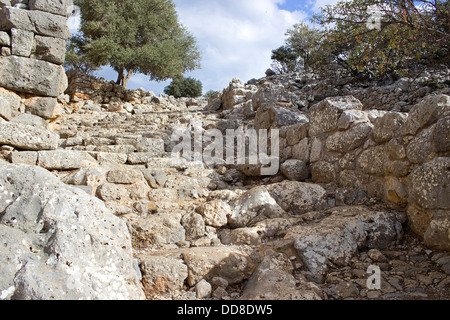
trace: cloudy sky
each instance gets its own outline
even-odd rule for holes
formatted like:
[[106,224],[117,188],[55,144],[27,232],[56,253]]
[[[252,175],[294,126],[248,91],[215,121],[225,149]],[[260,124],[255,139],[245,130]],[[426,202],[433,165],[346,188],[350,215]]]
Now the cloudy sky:
[[[176,5],[180,20],[196,38],[202,54],[202,69],[186,74],[186,75],[200,80],[203,84],[204,93],[210,90],[220,90],[226,87],[232,78],[238,78],[245,82],[253,78],[260,78],[264,76],[271,63],[271,51],[284,43],[285,32],[296,23],[308,20],[314,12],[324,5],[337,3],[337,0],[173,0]],[[130,89],[142,88],[160,94],[171,81],[161,82],[150,82],[147,76],[136,74],[130,80],[128,87]],[[108,80],[117,80],[117,74],[107,67],[95,74]],[[75,16],[68,21],[72,32],[76,32],[79,21]]]

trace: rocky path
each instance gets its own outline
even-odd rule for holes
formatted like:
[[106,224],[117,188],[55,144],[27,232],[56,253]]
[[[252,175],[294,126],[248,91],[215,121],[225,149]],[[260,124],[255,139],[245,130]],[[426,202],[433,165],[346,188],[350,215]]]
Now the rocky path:
[[[29,118],[2,124],[0,135],[3,159],[14,164],[36,165],[51,171],[63,182],[101,200],[111,212],[125,222],[131,234],[135,266],[142,287],[148,299],[366,299],[448,299],[450,282],[450,255],[427,249],[408,229],[404,209],[386,205],[362,191],[342,188],[332,183],[312,183],[309,179],[286,180],[291,172],[265,177],[252,176],[250,168],[231,165],[208,166],[202,161],[190,162],[170,155],[177,142],[171,139],[176,130],[183,132],[235,129],[238,125],[253,126],[252,120],[236,108],[231,111],[205,111],[205,104],[177,105],[163,103],[159,98],[142,105],[99,105],[88,101],[72,106],[74,112],[66,113],[51,124],[55,133],[46,132]],[[290,121],[282,111],[275,119],[282,125]],[[21,134],[11,135],[14,130]]]
[[[374,199],[330,184],[288,181],[281,175],[267,178],[249,178],[233,166],[217,166],[208,168],[202,163],[171,158],[169,152],[173,146],[170,136],[175,128],[188,128],[193,119],[200,120],[204,128],[220,127],[222,114],[204,112],[201,106],[182,111],[120,112],[88,107],[62,117],[55,123],[61,138],[59,150],[51,151],[2,152],[13,164],[34,162],[54,172],[64,182],[78,187],[102,200],[113,213],[125,221],[131,232],[135,258],[138,262],[142,286],[148,299],[445,299],[449,298],[450,274],[450,255],[429,250],[404,227],[405,215],[401,210],[390,208]],[[380,287],[368,288],[368,281],[374,268],[379,271]]]

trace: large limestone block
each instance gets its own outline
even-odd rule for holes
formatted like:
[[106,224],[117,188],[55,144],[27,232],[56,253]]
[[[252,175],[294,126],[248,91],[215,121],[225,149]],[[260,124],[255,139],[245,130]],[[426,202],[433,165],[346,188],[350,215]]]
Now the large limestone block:
[[18,123],[4,122],[0,122],[0,145],[4,144],[12,146],[19,149],[34,151],[43,150],[53,150],[57,149],[59,142],[59,135],[44,129]]
[[299,215],[310,212],[323,209],[326,205],[326,193],[325,189],[318,185],[314,184],[292,181],[284,181],[284,182],[266,186],[266,188],[270,194],[283,209],[295,215]]
[[38,10],[55,14],[67,17],[72,13],[73,9],[73,0],[29,0],[29,6],[31,10]]
[[139,256],[140,263],[139,263],[143,276],[145,286],[147,290],[162,292],[172,290],[180,290],[184,287],[184,282],[188,276],[188,271],[186,266],[181,259],[174,257],[170,257],[146,255]]
[[67,18],[57,15],[45,12],[25,10],[17,8],[5,6],[0,12],[0,29],[6,31],[14,28],[32,32],[39,35],[47,36],[64,39],[68,39],[70,36],[70,32],[67,23]]
[[402,134],[407,135],[414,135],[421,129],[432,124],[443,117],[450,116],[450,96],[442,94],[436,95],[430,95],[425,98],[420,102],[412,108],[405,123],[400,130]]
[[328,98],[322,101],[322,102],[311,108],[310,130],[310,134],[313,136],[318,135],[322,133],[332,132],[338,129],[339,120],[342,115],[344,111],[351,110],[362,110],[363,106],[360,101],[352,96],[345,96],[343,97],[338,97]]
[[321,281],[326,273],[330,266],[345,266],[349,264],[353,256],[357,253],[359,248],[364,248],[383,249],[395,241],[400,239],[402,235],[402,224],[405,220],[404,214],[392,212],[373,211],[365,207],[339,207],[329,210],[330,216],[317,223],[297,226],[290,228],[287,233],[285,239],[294,240],[294,245],[305,266],[313,273],[317,281]]
[[33,114],[48,120],[54,119],[58,117],[62,114],[62,110],[58,103],[56,98],[48,97],[35,97],[25,100],[25,106],[27,107],[27,111],[29,111]]
[[49,170],[73,170],[81,168],[83,165],[87,165],[90,163],[96,163],[95,159],[90,156],[87,152],[70,150],[56,150],[52,151],[38,151],[38,165]]
[[64,92],[68,85],[68,81],[63,67],[48,62],[16,56],[9,56],[7,57],[0,57],[0,85],[8,89],[23,92],[44,96],[57,97]]
[[229,246],[222,247],[206,247],[190,248],[183,253],[183,258],[188,268],[188,276],[187,281],[190,286],[194,286],[203,279],[208,281],[215,277],[221,277],[227,280],[229,284],[235,284],[240,283],[244,280],[250,278],[252,272],[256,267],[261,259],[254,249],[248,248]]
[[272,250],[266,250],[264,258],[251,277],[245,287],[241,299],[244,300],[321,300],[320,296],[316,293],[319,291],[318,287],[304,288],[298,288],[296,280],[293,275],[293,267],[291,261],[282,253],[278,253]]
[[35,39],[31,54],[31,58],[47,61],[56,64],[61,65],[64,63],[65,59],[66,41],[63,39],[48,37],[40,36],[36,35]]
[[34,36],[33,32],[13,28],[11,31],[11,54],[19,56],[28,57],[31,55],[31,51],[33,46]]
[[409,205],[407,210],[408,216],[408,222],[414,232],[424,237],[425,242],[427,246],[440,250],[450,250],[450,188],[449,184],[450,178],[450,158],[446,157],[444,158],[437,158],[419,167],[410,174],[409,179]]
[[131,300],[144,298],[134,266],[130,235],[126,225],[122,220],[112,215],[101,201],[76,188],[65,185],[56,177],[42,168],[23,165],[0,165],[0,232],[0,295],[2,299],[46,300],[76,300],[80,299],[91,300],[99,299],[110,300],[118,299]]

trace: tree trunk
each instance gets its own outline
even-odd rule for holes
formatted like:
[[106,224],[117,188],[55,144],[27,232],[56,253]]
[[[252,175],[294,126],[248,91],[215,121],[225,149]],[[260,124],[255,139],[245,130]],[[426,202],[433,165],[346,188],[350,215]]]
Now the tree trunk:
[[131,77],[134,72],[134,71],[135,70],[132,69],[128,70],[128,72],[126,76],[123,76],[122,83],[123,90],[124,89],[126,89],[129,81]]
[[117,85],[119,85],[123,83],[125,70],[124,69],[123,67],[116,70],[118,73],[118,78],[116,82]]

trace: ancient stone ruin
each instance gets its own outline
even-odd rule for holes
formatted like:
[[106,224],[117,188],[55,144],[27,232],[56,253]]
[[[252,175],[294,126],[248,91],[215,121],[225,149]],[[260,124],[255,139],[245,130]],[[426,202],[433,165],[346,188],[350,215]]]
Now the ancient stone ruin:
[[[208,299],[219,300],[258,299],[330,300],[343,299],[448,299],[450,282],[450,142],[450,91],[448,87],[438,89],[428,85],[433,78],[448,82],[449,70],[426,75],[419,79],[402,79],[382,86],[353,84],[349,79],[320,79],[310,74],[298,73],[254,79],[245,84],[236,79],[210,99],[178,99],[141,90],[124,90],[110,82],[82,75],[72,77],[69,85],[62,66],[71,2],[58,0],[2,1],[0,17],[0,272],[0,299]],[[172,138],[175,131],[195,139],[196,134],[236,132],[252,130],[279,130],[279,172],[264,177],[261,164],[217,163],[190,161],[172,154],[179,141]],[[375,269],[379,271],[380,283],[368,283]]]

